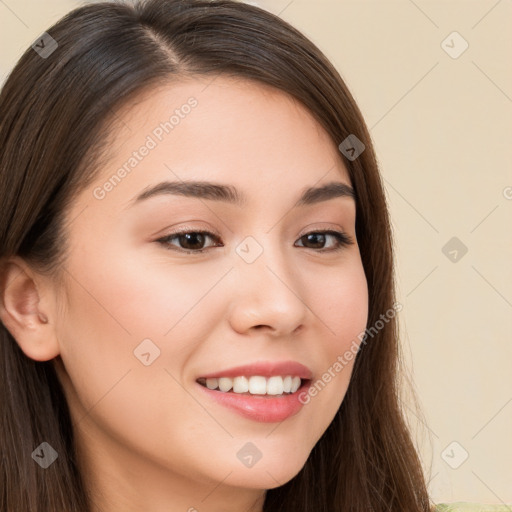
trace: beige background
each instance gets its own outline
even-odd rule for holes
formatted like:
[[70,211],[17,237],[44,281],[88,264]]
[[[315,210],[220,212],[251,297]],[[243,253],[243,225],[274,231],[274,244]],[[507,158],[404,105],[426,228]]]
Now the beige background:
[[[510,150],[512,138],[512,33],[510,26],[512,7],[510,0],[454,1],[411,0],[377,1],[262,0],[253,2],[281,16],[311,37],[336,65],[359,103],[372,133],[385,182],[395,230],[399,301],[405,306],[400,315],[403,347],[408,369],[418,394],[425,418],[419,420],[404,395],[404,401],[430,481],[430,490],[434,501],[473,501],[512,504],[512,346],[509,339],[512,325],[512,158]],[[53,22],[79,3],[68,0],[0,0],[0,78],[2,82],[24,49]],[[453,236],[469,250],[464,256],[456,246],[443,248]],[[463,48],[464,40],[470,45],[458,58],[452,58],[444,49],[455,55]]]

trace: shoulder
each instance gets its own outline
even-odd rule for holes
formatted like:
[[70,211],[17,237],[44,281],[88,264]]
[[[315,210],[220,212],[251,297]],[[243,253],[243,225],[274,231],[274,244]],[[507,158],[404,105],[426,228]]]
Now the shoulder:
[[512,512],[512,505],[498,505],[486,504],[463,502],[456,502],[452,503],[441,503],[436,505],[432,510],[432,512]]

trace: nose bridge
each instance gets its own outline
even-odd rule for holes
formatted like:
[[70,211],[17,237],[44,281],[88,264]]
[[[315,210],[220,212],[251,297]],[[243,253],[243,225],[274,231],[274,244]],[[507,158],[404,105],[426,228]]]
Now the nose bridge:
[[254,326],[267,326],[283,334],[293,331],[304,322],[308,309],[301,295],[300,276],[286,252],[284,246],[275,235],[248,235],[236,246],[234,257],[236,292],[232,312],[232,322],[242,331]]

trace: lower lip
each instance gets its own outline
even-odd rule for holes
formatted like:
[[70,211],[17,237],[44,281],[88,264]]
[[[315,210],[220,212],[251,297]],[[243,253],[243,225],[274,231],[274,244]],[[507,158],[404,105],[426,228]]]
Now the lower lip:
[[267,423],[281,422],[290,417],[295,415],[300,411],[304,404],[299,400],[299,395],[308,390],[311,384],[311,379],[304,382],[296,392],[277,396],[261,395],[248,395],[231,392],[223,392],[219,390],[212,390],[198,383],[197,384],[207,395],[221,404],[245,417],[255,421]]

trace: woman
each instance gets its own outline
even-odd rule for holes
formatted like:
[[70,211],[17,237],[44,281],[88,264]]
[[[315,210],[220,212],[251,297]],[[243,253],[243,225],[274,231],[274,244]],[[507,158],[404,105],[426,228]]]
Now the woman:
[[1,342],[1,510],[32,511],[362,511],[427,512],[431,507],[421,466],[399,404],[398,351],[391,231],[383,189],[370,137],[360,112],[341,77],[317,47],[284,21],[259,8],[227,0],[152,0],[136,3],[99,3],[75,9],[52,27],[21,57],[0,94]]

